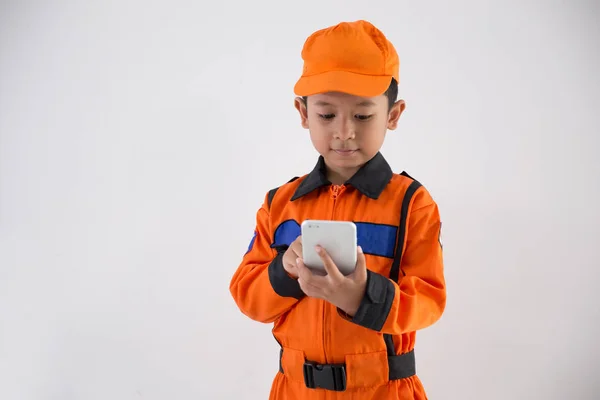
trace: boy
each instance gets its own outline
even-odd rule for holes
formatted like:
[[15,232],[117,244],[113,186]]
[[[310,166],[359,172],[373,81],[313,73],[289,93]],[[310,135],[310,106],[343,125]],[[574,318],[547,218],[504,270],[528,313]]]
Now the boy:
[[[425,391],[415,372],[414,344],[416,331],[430,326],[441,317],[447,301],[440,238],[441,224],[437,205],[424,187],[405,173],[394,174],[380,152],[387,129],[394,130],[405,107],[404,100],[396,101],[399,72],[398,56],[393,46],[377,28],[365,20],[337,25],[315,32],[306,40],[302,53],[304,64],[303,73],[295,87],[295,105],[304,128],[309,130],[312,143],[320,155],[313,171],[268,192],[258,213],[255,233],[239,267],[232,278],[230,291],[241,311],[253,320],[274,324],[273,333],[281,348],[279,366],[269,399],[427,399]],[[356,269],[350,276],[342,275],[324,249],[317,249],[326,266],[327,276],[314,275],[303,263],[300,224],[307,219],[347,220],[356,222],[359,248]]]

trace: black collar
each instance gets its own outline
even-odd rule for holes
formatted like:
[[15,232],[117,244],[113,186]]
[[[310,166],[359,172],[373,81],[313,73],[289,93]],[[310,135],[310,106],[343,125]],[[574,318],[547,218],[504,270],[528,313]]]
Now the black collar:
[[[361,167],[349,180],[344,183],[347,185],[351,185],[368,197],[373,199],[377,199],[392,178],[393,173],[389,165],[381,153],[379,151],[375,156]],[[320,156],[316,165],[314,168],[299,185],[291,199],[293,201],[323,186],[331,185],[331,182],[327,179],[324,158]]]

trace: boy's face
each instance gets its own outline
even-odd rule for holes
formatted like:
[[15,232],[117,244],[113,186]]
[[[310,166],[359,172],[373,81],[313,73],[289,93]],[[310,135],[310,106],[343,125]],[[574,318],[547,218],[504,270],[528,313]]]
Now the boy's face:
[[301,115],[301,124],[305,129],[309,129],[312,142],[316,150],[324,157],[326,165],[334,174],[346,179],[350,178],[360,167],[377,154],[381,148],[387,131],[396,129],[399,118],[405,107],[404,101],[400,100],[389,110],[387,95],[367,98],[336,92],[308,96],[306,106],[302,98],[296,98],[295,105]]

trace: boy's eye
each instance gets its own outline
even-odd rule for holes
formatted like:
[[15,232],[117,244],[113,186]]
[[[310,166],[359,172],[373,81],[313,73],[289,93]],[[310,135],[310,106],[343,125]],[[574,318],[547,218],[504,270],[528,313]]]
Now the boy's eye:
[[[318,114],[320,118],[327,120],[331,119],[335,117],[335,114]],[[363,121],[366,120],[370,119],[372,116],[373,115],[355,115],[355,119],[356,118]]]
[[326,119],[331,119],[336,115],[332,114],[318,114],[320,118],[328,120]]

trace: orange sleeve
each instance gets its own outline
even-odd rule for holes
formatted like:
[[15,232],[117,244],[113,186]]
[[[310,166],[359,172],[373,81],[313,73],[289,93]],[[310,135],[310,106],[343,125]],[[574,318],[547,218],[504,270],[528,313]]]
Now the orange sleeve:
[[365,295],[355,316],[351,317],[352,321],[360,325],[388,334],[395,335],[420,330],[432,325],[440,319],[446,304],[446,286],[444,276],[441,237],[441,224],[438,206],[423,187],[415,193],[407,224],[406,242],[401,264],[399,284],[385,276],[369,271]]
[[296,304],[304,295],[297,280],[289,276],[283,267],[282,258],[286,249],[275,249],[271,248],[272,238],[269,220],[269,213],[266,197],[264,204],[257,212],[254,236],[247,251],[232,278],[230,284],[230,292],[240,310],[251,319],[266,323],[275,321],[278,317]]

